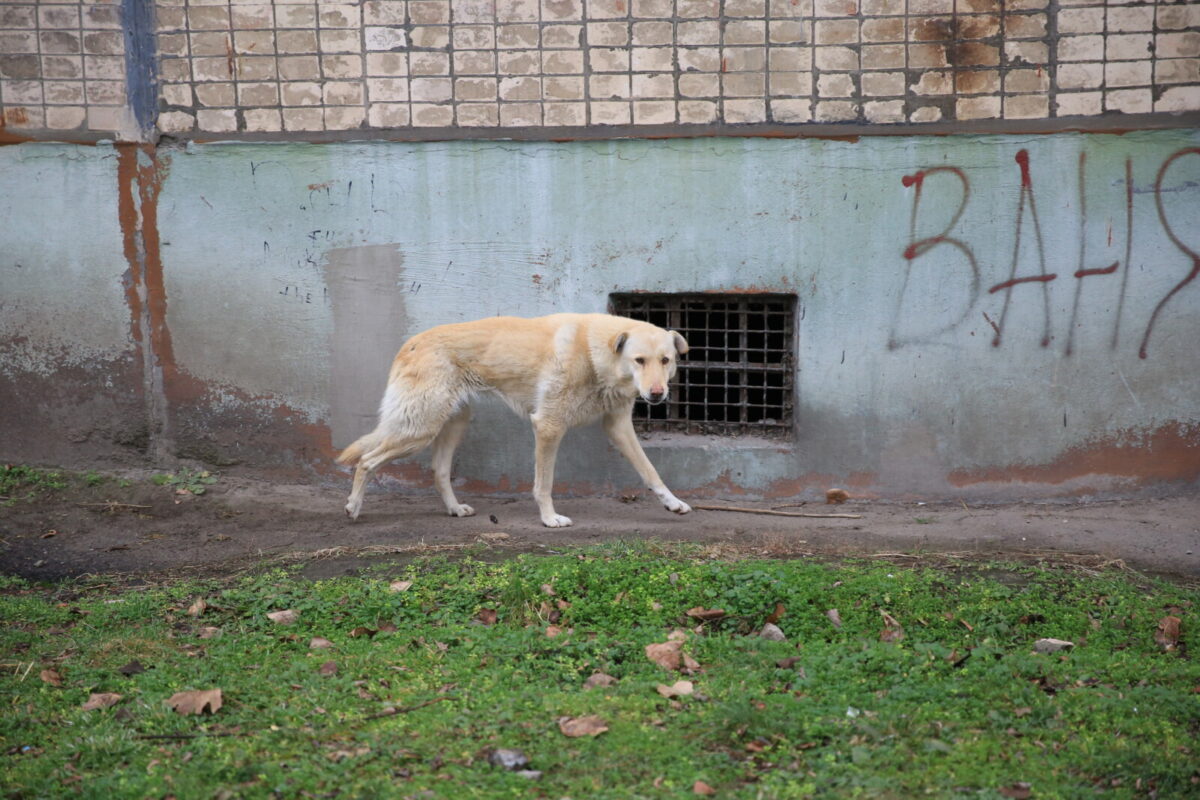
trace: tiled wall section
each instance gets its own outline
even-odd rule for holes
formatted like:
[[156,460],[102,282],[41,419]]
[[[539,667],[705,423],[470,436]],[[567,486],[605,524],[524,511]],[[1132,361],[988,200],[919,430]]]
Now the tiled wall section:
[[119,2],[56,2],[45,0],[35,3],[0,0],[0,99],[5,127],[65,131],[78,130],[115,131],[122,128],[126,113],[124,40]]
[[[1062,117],[1200,110],[1200,2],[1096,2],[1092,0],[368,0],[364,2],[203,0],[160,0],[156,4],[160,131],[172,134],[343,130],[365,128],[449,128],[835,122],[886,123]],[[0,0],[0,99],[9,128],[116,129],[111,116],[124,101],[119,3],[36,3]]]

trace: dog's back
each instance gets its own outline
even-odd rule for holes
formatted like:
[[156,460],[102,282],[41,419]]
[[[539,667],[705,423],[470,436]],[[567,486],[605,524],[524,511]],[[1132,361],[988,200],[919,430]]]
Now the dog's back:
[[557,330],[570,318],[596,315],[557,314],[538,318],[496,317],[437,326],[412,336],[401,346],[391,366],[376,429],[355,441],[336,458],[339,464],[353,464],[387,438],[401,438],[437,428],[476,392],[494,390],[518,411],[534,402],[536,377],[544,366]]

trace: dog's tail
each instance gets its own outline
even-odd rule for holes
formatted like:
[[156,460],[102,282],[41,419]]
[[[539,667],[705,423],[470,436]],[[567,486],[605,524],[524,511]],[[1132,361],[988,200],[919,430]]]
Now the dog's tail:
[[364,454],[372,449],[377,445],[379,437],[377,432],[373,431],[358,439],[342,451],[336,458],[336,463],[341,464],[355,464],[361,459]]

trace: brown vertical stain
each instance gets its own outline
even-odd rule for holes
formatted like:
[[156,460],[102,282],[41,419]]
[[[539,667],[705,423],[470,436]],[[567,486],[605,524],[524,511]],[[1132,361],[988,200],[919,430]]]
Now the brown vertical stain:
[[117,145],[118,159],[117,173],[118,189],[118,213],[122,236],[124,256],[129,265],[129,279],[126,284],[126,298],[131,314],[131,336],[140,354],[142,346],[141,305],[140,290],[143,285],[143,275],[142,260],[138,254],[137,235],[139,217],[135,200],[136,166],[137,155],[133,145]]
[[129,279],[125,294],[131,312],[131,330],[142,364],[142,387],[150,439],[149,453],[159,461],[170,454],[170,422],[167,396],[177,372],[167,322],[167,300],[164,286],[156,203],[168,168],[159,158],[154,145],[123,143],[117,145],[118,215],[122,233],[123,253],[129,265]]

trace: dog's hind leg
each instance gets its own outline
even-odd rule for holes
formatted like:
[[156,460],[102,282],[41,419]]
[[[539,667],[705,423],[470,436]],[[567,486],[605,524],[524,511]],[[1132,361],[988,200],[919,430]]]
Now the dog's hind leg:
[[345,510],[348,516],[354,521],[359,516],[368,480],[374,472],[391,461],[414,453],[427,446],[434,437],[430,435],[399,439],[389,439],[364,454],[357,464],[352,487]]
[[451,485],[450,478],[453,455],[466,432],[471,416],[470,406],[465,406],[447,421],[432,443],[432,463],[435,485],[445,505],[449,515],[459,517],[473,516],[475,512],[471,506],[459,503]]

